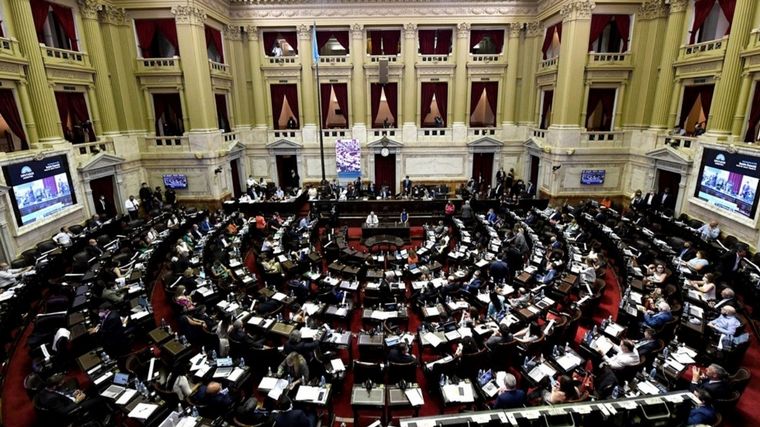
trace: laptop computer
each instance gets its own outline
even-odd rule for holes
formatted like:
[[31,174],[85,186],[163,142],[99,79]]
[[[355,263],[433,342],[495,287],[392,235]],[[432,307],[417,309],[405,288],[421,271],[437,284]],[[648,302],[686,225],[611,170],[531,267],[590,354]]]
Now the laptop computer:
[[115,399],[122,393],[126,390],[125,387],[124,387],[117,385],[111,385],[105,390],[101,393],[101,396],[112,399]]
[[126,373],[119,372],[114,375],[113,383],[116,385],[121,386],[127,386],[129,382],[130,375],[127,373]]

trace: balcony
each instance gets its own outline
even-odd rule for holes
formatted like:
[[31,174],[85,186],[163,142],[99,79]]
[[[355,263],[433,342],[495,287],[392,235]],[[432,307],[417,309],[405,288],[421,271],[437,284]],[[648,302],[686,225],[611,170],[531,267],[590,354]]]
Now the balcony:
[[728,40],[728,37],[722,37],[724,38],[699,43],[687,45],[681,47],[680,58],[682,60],[704,57],[721,57],[724,55]]
[[505,56],[501,54],[469,54],[469,58],[468,62],[475,64],[501,64],[505,63]]
[[287,140],[298,144],[302,144],[302,132],[299,128],[294,130],[268,130],[268,143],[273,143],[282,140]]
[[550,58],[540,61],[539,66],[539,72],[556,72],[558,64],[559,56]]
[[452,128],[419,128],[417,131],[417,137],[418,141],[423,142],[450,142],[452,139]]
[[352,134],[350,129],[326,129],[321,131],[324,138],[351,138]]
[[631,67],[631,56],[629,52],[617,53],[608,53],[590,52],[588,56],[588,67]]
[[190,152],[189,139],[187,136],[163,136],[159,137],[146,137],[144,140],[144,151],[149,152]]
[[40,44],[41,53],[46,66],[92,70],[92,68],[87,53],[70,50],[51,47]]
[[115,154],[115,151],[113,141],[109,139],[103,139],[94,142],[75,144],[73,146],[76,151],[78,156],[85,156],[94,155],[98,154],[102,152],[106,152],[111,154]]
[[325,64],[336,65],[350,65],[350,55],[337,55],[333,56],[319,56],[319,63],[323,65]]
[[675,149],[681,149],[690,152],[694,152],[697,145],[696,143],[698,139],[697,137],[692,137],[672,135],[666,135],[661,137],[660,138],[661,144],[657,144],[660,146],[669,146]]
[[614,131],[590,131],[582,133],[582,140],[586,142],[612,142],[621,141],[623,133]]
[[376,63],[380,62],[384,60],[388,62],[389,63],[394,63],[401,62],[401,56],[399,55],[368,55],[371,64],[372,63]]
[[493,127],[482,127],[484,128],[468,127],[468,140],[483,138],[481,137],[491,137],[497,139],[501,139],[501,129]]
[[299,56],[296,55],[292,56],[281,56],[279,57],[265,56],[263,63],[267,66],[267,65],[274,66],[296,66],[300,67],[300,60]]
[[232,132],[228,132],[222,133],[223,140],[225,144],[230,144],[238,142],[240,142],[240,135],[238,131],[230,131]]
[[430,55],[422,54],[418,56],[418,62],[426,64],[431,64],[448,63],[449,61],[450,55],[446,54],[434,55]]
[[137,58],[137,74],[152,75],[160,74],[164,75],[169,74],[174,74],[178,75],[182,74],[180,58],[176,56],[169,58]]
[[18,58],[22,57],[19,47],[18,41],[14,39],[4,37],[0,37],[0,55],[11,56]]
[[537,139],[541,140],[545,140],[547,134],[547,130],[546,129],[532,128],[530,130],[530,136]]
[[231,78],[230,67],[228,64],[221,63],[209,60],[210,73],[212,77],[216,76],[226,78]]
[[379,128],[375,129],[369,129],[368,131],[371,136],[380,138],[381,137],[396,137],[397,132],[399,136],[401,134],[399,129],[391,128]]

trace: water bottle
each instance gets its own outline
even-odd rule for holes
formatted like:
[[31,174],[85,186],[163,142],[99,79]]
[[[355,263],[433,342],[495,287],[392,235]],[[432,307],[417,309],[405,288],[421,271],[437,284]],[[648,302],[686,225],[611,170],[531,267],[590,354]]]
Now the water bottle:
[[592,336],[596,336],[598,333],[598,329],[596,325],[595,324],[592,330]]
[[323,374],[320,378],[319,386],[322,388],[324,387],[326,383],[326,380]]
[[612,399],[616,399],[620,397],[620,387],[616,385],[613,389],[612,393],[611,395]]
[[193,406],[192,409],[192,416],[196,418],[199,417],[199,414],[196,406]]
[[269,366],[267,374],[268,377],[272,377],[273,375],[272,369],[271,366]]
[[245,366],[245,360],[242,356],[239,361],[239,367],[241,368],[245,368],[246,364]]
[[446,383],[446,378],[444,374],[443,375],[442,373],[439,382],[439,384],[442,388]]
[[178,414],[182,414],[183,413],[183,409],[181,403],[178,403],[177,406],[177,412]]
[[565,354],[566,353],[570,352],[570,349],[569,342],[566,342],[564,349]]
[[654,366],[653,366],[649,373],[649,380],[655,380],[657,373],[657,368]]
[[179,341],[179,336],[178,332],[174,332],[174,339],[177,341]]
[[554,345],[552,350],[552,354],[554,357],[558,357],[559,355],[559,351],[557,345]]
[[162,317],[161,320],[161,328],[165,328],[164,329],[167,327],[167,323],[165,319],[165,318]]
[[665,360],[666,359],[669,357],[670,353],[670,351],[668,347],[665,347],[663,350],[662,354]]
[[215,360],[217,359],[217,353],[215,349],[212,349],[211,354],[211,358]]
[[180,342],[184,345],[182,346],[186,346],[188,345],[188,341],[186,336],[185,335],[181,335],[183,336],[180,336]]
[[169,326],[167,323],[166,328],[167,333],[171,335],[172,334],[172,330],[170,324]]

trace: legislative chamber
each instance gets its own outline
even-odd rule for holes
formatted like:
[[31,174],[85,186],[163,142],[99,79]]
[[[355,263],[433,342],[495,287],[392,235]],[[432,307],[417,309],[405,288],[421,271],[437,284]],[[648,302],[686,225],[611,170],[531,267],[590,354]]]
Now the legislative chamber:
[[759,426],[760,370],[760,231],[757,195],[760,173],[760,2],[747,0],[0,0],[0,371],[0,425],[8,427],[59,426],[414,427]]

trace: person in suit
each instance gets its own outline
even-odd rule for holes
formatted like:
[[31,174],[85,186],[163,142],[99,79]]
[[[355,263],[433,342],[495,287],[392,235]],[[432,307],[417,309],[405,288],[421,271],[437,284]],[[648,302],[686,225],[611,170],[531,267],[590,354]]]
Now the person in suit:
[[207,216],[200,222],[199,227],[200,231],[204,234],[206,234],[214,228],[211,224],[208,216]]
[[658,208],[657,198],[657,194],[652,190],[645,195],[643,202],[643,207],[650,209],[654,209]]
[[274,420],[271,414],[261,406],[255,397],[250,397],[235,410],[235,419],[242,424],[262,426],[270,426],[273,424]]
[[388,361],[395,363],[410,363],[416,361],[416,359],[413,355],[409,354],[409,348],[406,342],[401,342],[397,345],[391,348],[388,354]]
[[412,186],[412,182],[409,177],[408,174],[402,182],[402,187],[404,195],[410,195]]
[[97,334],[101,341],[103,347],[106,352],[113,357],[119,357],[127,353],[129,348],[129,339],[126,328],[118,312],[113,310],[110,302],[104,302],[99,308],[98,316],[100,320],[99,324],[89,330],[90,334]]
[[234,402],[227,389],[223,389],[221,384],[215,381],[211,381],[209,384],[200,386],[194,397],[197,402],[202,405],[207,406],[209,410],[217,414],[223,414],[231,407]]
[[99,227],[104,223],[101,221],[101,217],[99,214],[95,214],[88,220],[87,224],[87,228],[94,229]]
[[61,424],[74,421],[75,418],[80,421],[85,417],[85,413],[99,409],[104,411],[105,407],[102,400],[96,397],[88,398],[85,393],[81,390],[70,387],[65,380],[63,374],[57,373],[48,378],[46,385],[34,398],[35,406],[43,409],[50,413],[51,417],[56,419],[61,420]]
[[694,393],[699,401],[699,404],[690,410],[687,423],[688,426],[697,425],[712,425],[716,419],[716,411],[712,404],[712,398],[709,392],[702,390],[698,390]]
[[635,194],[634,195],[631,200],[630,205],[632,209],[636,210],[641,208],[644,203],[644,197],[643,199],[641,190],[636,190]]
[[742,265],[742,260],[747,256],[747,246],[743,244],[738,244],[733,250],[726,253],[720,257],[718,264],[718,271],[720,274],[721,281],[729,283],[734,281],[737,279],[737,275]]
[[685,241],[682,246],[678,253],[677,257],[682,261],[687,262],[696,256],[696,251],[693,246],[693,244],[689,241]]
[[497,374],[497,383],[500,387],[497,397],[493,405],[493,409],[509,409],[522,407],[526,401],[526,395],[524,391],[517,388],[517,382],[515,376],[507,372],[505,375],[501,376]]
[[693,366],[692,369],[691,391],[701,390],[709,392],[710,396],[715,399],[726,399],[731,392],[730,386],[727,381],[728,374],[723,367],[717,364],[710,364],[703,373],[698,366]]
[[464,290],[471,293],[477,293],[481,286],[482,282],[480,278],[480,274],[481,274],[480,270],[476,270],[473,275],[470,281],[465,285]]
[[730,288],[726,287],[721,291],[720,296],[720,300],[714,303],[715,304],[711,307],[715,310],[720,310],[720,308],[724,306],[729,305],[736,307],[737,302],[735,296],[735,292]]
[[642,339],[635,343],[634,348],[638,352],[639,356],[644,357],[649,355],[659,347],[659,343],[657,339],[655,339],[655,331],[650,328],[644,328],[644,335]]
[[88,245],[83,249],[87,254],[89,258],[93,258],[101,256],[105,251],[100,247],[95,239],[88,239]]
[[141,202],[146,214],[152,210],[153,202],[153,194],[150,188],[147,183],[143,182],[139,191],[139,195]]
[[309,414],[300,409],[294,409],[291,400],[283,393],[278,402],[278,406],[279,410],[275,416],[275,426],[300,427],[316,427],[316,416],[313,414]]
[[96,203],[96,212],[104,217],[110,217],[110,209],[104,195],[100,195],[97,200]]
[[657,197],[657,203],[660,209],[667,209],[671,210],[675,208],[676,197],[670,194],[670,187],[665,187],[661,193]]
[[494,283],[500,283],[505,280],[509,272],[509,268],[507,263],[503,260],[498,258],[491,262],[489,269],[490,275]]
[[525,196],[528,198],[533,198],[535,195],[535,186],[532,181],[528,181],[525,185]]
[[301,355],[305,358],[309,359],[313,351],[319,347],[319,342],[315,341],[307,342],[303,341],[300,330],[294,329],[290,334],[288,340],[285,344],[283,350],[285,354],[290,354],[291,352],[295,352]]
[[658,311],[656,313],[651,310],[647,311],[644,316],[644,323],[648,326],[652,328],[657,328],[662,326],[669,321],[673,319],[670,306],[667,302],[661,301],[657,306]]
[[497,183],[502,184],[503,184],[504,181],[506,177],[506,174],[502,166],[496,173],[496,179]]

